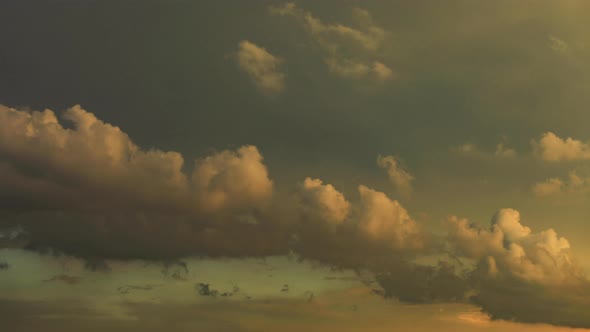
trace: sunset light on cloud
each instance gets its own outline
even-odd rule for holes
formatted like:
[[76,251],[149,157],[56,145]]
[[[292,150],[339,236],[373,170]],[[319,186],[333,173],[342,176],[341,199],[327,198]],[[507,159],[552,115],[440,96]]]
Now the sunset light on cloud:
[[23,0],[0,3],[0,322],[7,331],[39,332],[108,331],[570,331],[590,331],[590,203],[590,118],[588,22],[590,3],[583,1],[349,1],[227,1],[213,2],[149,0],[140,2]]

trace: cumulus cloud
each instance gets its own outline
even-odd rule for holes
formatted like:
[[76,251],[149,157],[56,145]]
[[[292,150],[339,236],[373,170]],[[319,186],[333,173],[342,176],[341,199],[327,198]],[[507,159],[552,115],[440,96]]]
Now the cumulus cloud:
[[358,188],[360,195],[360,215],[359,224],[362,230],[372,238],[385,242],[395,248],[418,248],[424,245],[420,237],[421,231],[418,225],[409,215],[406,209],[397,201],[389,199],[384,193],[373,190],[361,184]]
[[269,178],[267,168],[262,162],[263,158],[255,146],[245,146],[240,148],[235,152],[226,150],[198,161],[192,177],[203,210],[216,210],[255,207],[262,208],[272,198],[273,184]]
[[[100,120],[79,106],[72,107],[63,113],[62,119],[70,122],[69,128],[62,125],[52,110],[27,112],[0,106],[0,185],[0,192],[4,198],[2,206],[9,214],[2,222],[14,225],[21,224],[31,233],[32,245],[50,245],[75,250],[77,243],[81,251],[100,252],[141,255],[142,250],[149,249],[148,241],[163,252],[190,252],[197,249],[215,248],[223,251],[228,239],[237,236],[236,232],[258,232],[264,225],[246,225],[237,221],[242,214],[261,214],[272,198],[273,186],[260,153],[255,146],[243,146],[234,151],[222,151],[196,161],[194,170],[190,175],[183,172],[184,157],[179,153],[154,149],[145,150],[136,145],[121,129]],[[102,242],[111,236],[120,237],[107,249],[101,249]],[[235,226],[230,231],[221,231],[219,227],[228,221]],[[127,243],[131,239],[138,241],[137,248]],[[67,228],[73,239],[62,233]],[[175,236],[179,244],[172,243]],[[175,235],[166,240],[165,235]],[[1,241],[6,242],[4,232]]]
[[466,257],[478,260],[492,275],[503,274],[524,280],[547,284],[558,284],[582,280],[582,274],[571,253],[569,241],[563,237],[559,237],[553,229],[549,229],[533,234],[531,229],[521,224],[519,211],[511,209],[502,209],[493,217],[490,229],[481,228],[470,224],[467,220],[451,217],[448,222],[449,228],[449,242],[458,253]]
[[246,40],[238,43],[237,60],[239,68],[248,74],[259,90],[263,93],[269,95],[274,95],[282,92],[285,87],[285,75],[281,70],[282,60],[267,51],[266,49]]
[[568,178],[564,180],[559,178],[550,178],[544,181],[534,184],[532,188],[534,195],[539,197],[556,196],[564,194],[582,194],[590,191],[590,178],[584,178],[578,175],[574,170],[568,173]]
[[483,228],[475,225],[464,219],[452,217],[448,221],[448,243],[457,257],[468,258],[475,261],[474,267],[460,278],[469,286],[468,299],[479,306],[493,319],[502,319],[533,323],[545,323],[578,327],[590,327],[590,321],[586,313],[590,310],[590,303],[587,299],[590,292],[590,283],[573,256],[568,239],[557,235],[556,231],[552,229],[536,232],[521,223],[519,211],[511,209],[502,209],[493,217],[490,228]]
[[590,159],[590,145],[579,140],[574,139],[570,137],[563,139],[552,132],[544,133],[538,142],[534,141],[533,143],[538,153],[543,160],[553,162],[563,161],[584,160]]
[[293,17],[306,30],[314,41],[324,53],[324,60],[331,72],[341,77],[355,79],[370,78],[380,82],[394,78],[393,71],[385,64],[374,59],[382,47],[387,33],[384,29],[376,25],[368,11],[356,8],[351,12],[358,27],[353,27],[341,24],[327,24],[309,12],[298,7],[293,3],[286,3],[282,5],[270,7],[270,12],[275,15]]
[[390,180],[399,192],[405,195],[409,195],[412,191],[412,182],[414,178],[408,171],[402,168],[399,164],[399,160],[394,156],[384,156],[378,155],[377,162],[378,166],[386,170],[388,174]]
[[339,225],[346,219],[350,212],[350,204],[346,199],[342,193],[337,190],[330,184],[323,184],[322,180],[318,179],[313,179],[308,177],[299,185],[298,192],[298,196],[300,200],[301,207],[305,214],[313,219],[319,219],[331,224]]

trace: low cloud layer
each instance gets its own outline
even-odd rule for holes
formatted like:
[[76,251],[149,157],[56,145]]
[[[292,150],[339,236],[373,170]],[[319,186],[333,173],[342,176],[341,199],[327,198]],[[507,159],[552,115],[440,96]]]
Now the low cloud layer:
[[[436,237],[418,223],[398,200],[365,185],[357,184],[358,196],[349,199],[333,185],[316,178],[305,178],[288,199],[274,194],[274,185],[259,149],[249,145],[217,152],[195,160],[193,168],[185,172],[184,157],[177,152],[141,149],[122,129],[102,121],[78,106],[65,110],[61,122],[53,111],[26,111],[0,106],[0,192],[3,198],[0,244],[3,248],[25,248],[50,253],[65,253],[85,257],[91,270],[109,271],[104,260],[115,258],[140,258],[170,262],[182,257],[194,255],[241,257],[298,254],[302,257],[337,267],[372,271],[383,289],[374,289],[376,293],[410,302],[456,301],[477,303],[494,318],[590,327],[585,314],[590,304],[577,294],[588,294],[590,287],[571,250],[569,241],[552,229],[536,232],[521,223],[519,211],[503,208],[493,218],[489,228],[481,228],[457,217],[449,218],[447,238]],[[399,191],[410,191],[412,177],[393,156],[379,156],[378,161]],[[415,259],[429,254],[448,256],[436,265],[414,264]],[[513,309],[513,301],[535,301],[534,305]],[[54,281],[74,283],[80,280],[59,274]],[[572,172],[569,182],[578,187],[583,181]],[[564,311],[564,303],[573,303],[579,309]],[[179,281],[186,279],[182,274],[172,273],[173,279]],[[553,190],[548,184],[537,191],[547,193]],[[560,316],[547,314],[554,309]]]

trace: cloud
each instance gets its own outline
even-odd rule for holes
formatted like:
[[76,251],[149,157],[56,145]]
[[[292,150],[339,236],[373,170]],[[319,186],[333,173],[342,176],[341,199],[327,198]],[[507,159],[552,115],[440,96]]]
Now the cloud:
[[528,227],[521,224],[519,211],[511,209],[502,209],[493,217],[490,228],[481,228],[464,219],[452,217],[448,221],[448,243],[457,257],[472,259],[476,262],[475,267],[461,277],[469,287],[469,298],[473,303],[481,306],[484,312],[489,314],[492,319],[503,319],[531,323],[544,323],[577,327],[590,327],[590,322],[586,314],[590,307],[588,296],[590,292],[590,283],[572,254],[569,241],[559,236],[552,228],[535,233]]
[[360,79],[367,78],[382,81],[394,78],[393,71],[385,64],[374,59],[381,49],[387,34],[385,30],[375,24],[369,12],[365,10],[356,8],[351,12],[358,27],[353,27],[341,24],[326,24],[309,12],[298,7],[293,3],[286,3],[282,5],[270,6],[270,12],[275,15],[292,17],[305,29],[324,54],[324,60],[331,72],[341,77],[353,79]]
[[563,40],[553,35],[549,35],[548,38],[548,44],[550,48],[554,51],[558,53],[562,53],[563,54],[569,52],[569,45]]
[[402,168],[399,164],[399,160],[394,156],[384,156],[378,155],[377,162],[378,166],[386,170],[388,174],[390,180],[399,192],[405,195],[409,195],[413,190],[411,181],[412,182],[415,178],[407,171]]
[[[201,251],[236,251],[246,240],[227,240],[238,236],[239,232],[249,234],[268,231],[265,225],[245,225],[238,220],[244,215],[257,214],[262,224],[271,220],[263,213],[273,195],[273,186],[259,150],[253,146],[243,146],[234,151],[225,150],[197,160],[193,172],[189,174],[183,173],[184,157],[178,152],[140,149],[120,128],[104,122],[78,106],[66,110],[61,118],[71,123],[70,127],[64,127],[51,110],[27,112],[0,106],[0,193],[3,197],[2,207],[7,214],[1,223],[11,225],[22,225],[30,234],[30,244],[27,237],[26,245],[39,247],[48,246],[85,254],[129,255],[143,257],[147,253],[158,255],[158,249],[164,256]],[[3,246],[14,246],[18,239],[3,231],[1,239]],[[150,240],[154,248],[150,249]]]
[[512,148],[506,147],[504,143],[499,143],[497,144],[494,152],[491,152],[482,150],[477,146],[468,142],[463,145],[451,148],[451,151],[462,155],[485,159],[508,159],[515,158],[517,155],[516,151]]
[[307,177],[298,188],[298,195],[303,212],[311,219],[319,219],[328,223],[336,225],[341,224],[348,216],[351,209],[350,204],[341,192],[337,191],[331,184],[325,184],[319,179],[314,179]]
[[533,145],[543,160],[551,162],[580,160],[586,160],[590,159],[590,146],[582,141],[576,140],[570,137],[563,139],[552,132],[548,132],[543,134],[539,142],[533,141]]
[[581,281],[582,276],[581,271],[571,253],[569,241],[563,237],[559,237],[553,229],[549,229],[536,233],[532,233],[531,229],[521,224],[519,211],[511,209],[502,209],[493,217],[490,229],[479,228],[471,224],[467,220],[451,217],[448,222],[449,228],[449,242],[458,253],[469,258],[479,260],[491,274],[504,274],[524,280],[546,284],[557,284]]
[[360,217],[359,224],[362,230],[372,238],[382,241],[395,248],[401,249],[410,248],[421,248],[424,244],[421,238],[421,231],[418,225],[409,215],[406,209],[397,201],[389,199],[384,193],[373,190],[361,184],[358,188],[361,200],[360,207]]
[[267,168],[262,162],[263,158],[255,146],[245,146],[240,148],[235,152],[226,150],[198,161],[192,177],[201,205],[204,210],[245,209],[253,207],[262,208],[270,200],[273,190],[273,182],[269,179]]
[[21,248],[26,246],[30,242],[30,237],[28,233],[23,229],[21,225],[16,226],[4,229],[0,229],[0,248]]
[[542,182],[537,183],[533,185],[532,190],[535,196],[542,197],[553,196],[557,196],[565,194],[583,194],[590,191],[590,178],[584,178],[579,176],[575,171],[570,171],[567,179],[563,180],[559,178],[550,178]]
[[275,95],[281,93],[285,88],[285,74],[280,70],[281,65],[283,61],[270,53],[265,49],[247,40],[243,40],[238,45],[237,58],[237,62],[240,69],[247,73],[260,91],[267,95]]

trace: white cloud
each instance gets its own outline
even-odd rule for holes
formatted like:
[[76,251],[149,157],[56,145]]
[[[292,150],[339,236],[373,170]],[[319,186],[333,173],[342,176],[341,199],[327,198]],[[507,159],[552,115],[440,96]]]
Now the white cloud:
[[576,140],[570,137],[563,139],[552,132],[546,132],[538,142],[533,142],[534,145],[538,153],[539,153],[543,160],[553,162],[561,161],[584,160],[590,159],[590,145],[586,144],[579,140]]
[[405,195],[409,195],[412,191],[412,182],[414,178],[409,172],[402,168],[399,164],[399,160],[394,156],[384,156],[378,155],[377,162],[378,166],[386,170],[388,174],[390,180],[399,192]]
[[249,75],[259,90],[263,93],[268,95],[272,95],[280,93],[284,90],[285,86],[284,80],[286,75],[280,69],[282,60],[268,52],[265,48],[259,46],[249,41],[245,40],[238,43],[237,61],[240,68]]

